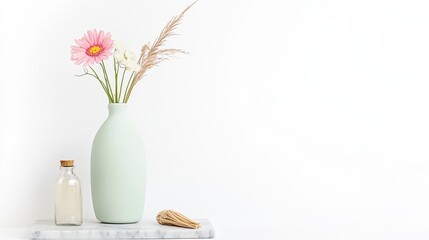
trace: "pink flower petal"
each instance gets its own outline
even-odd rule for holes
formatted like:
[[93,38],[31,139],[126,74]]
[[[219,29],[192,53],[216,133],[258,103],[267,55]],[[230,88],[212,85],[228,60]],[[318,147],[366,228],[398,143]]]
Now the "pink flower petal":
[[97,44],[103,45],[102,44],[102,43],[104,39],[104,31],[101,30],[98,35],[97,38]]
[[75,40],[76,44],[81,47],[86,49],[86,48],[90,47],[90,45],[87,41],[86,42],[84,38],[80,39]]
[[107,32],[102,42],[102,45],[106,48],[114,47],[113,46],[113,41],[111,40],[111,36],[109,32]]
[[77,46],[71,46],[72,53],[73,52],[83,52],[81,51],[85,52],[85,49],[81,47]]
[[98,37],[98,34],[96,29],[93,29],[93,43],[94,45],[98,43],[97,41]]
[[88,41],[88,43],[91,45],[93,45],[94,41],[93,40],[93,35],[91,30],[88,30],[86,36],[83,37]]

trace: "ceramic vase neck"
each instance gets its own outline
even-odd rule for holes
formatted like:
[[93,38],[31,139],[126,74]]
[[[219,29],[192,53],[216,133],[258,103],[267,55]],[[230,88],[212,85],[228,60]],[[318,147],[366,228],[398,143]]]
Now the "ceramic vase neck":
[[121,115],[126,114],[127,110],[127,104],[123,103],[115,103],[113,104],[109,104],[108,106],[109,112],[109,116],[117,115]]

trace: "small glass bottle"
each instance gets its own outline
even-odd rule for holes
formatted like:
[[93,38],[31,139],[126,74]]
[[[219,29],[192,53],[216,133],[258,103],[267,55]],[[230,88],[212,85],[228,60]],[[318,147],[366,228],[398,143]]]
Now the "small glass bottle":
[[60,160],[61,166],[61,172],[57,180],[55,196],[55,225],[82,225],[82,202],[80,180],[73,172],[74,166],[74,160]]

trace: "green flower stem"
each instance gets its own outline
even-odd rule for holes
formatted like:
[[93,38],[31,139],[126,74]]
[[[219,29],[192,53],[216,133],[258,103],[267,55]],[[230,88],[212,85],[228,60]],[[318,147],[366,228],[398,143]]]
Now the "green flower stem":
[[102,86],[103,88],[103,89],[107,95],[109,100],[109,103],[112,103],[113,101],[113,99],[111,99],[105,86],[102,81],[98,78],[91,74],[88,74],[96,78]]
[[[110,94],[111,94],[113,100],[114,94],[113,96],[113,91],[111,86],[110,83],[107,73],[105,66],[104,61],[101,61],[100,64],[101,65],[105,80],[109,90],[110,90]],[[115,100],[114,102],[116,102]]]
[[88,67],[92,70],[94,74],[87,73],[85,73],[94,77],[99,81],[103,88],[108,98],[109,102],[109,103],[113,103],[113,99],[111,95],[109,93],[107,88],[108,88],[101,80],[96,72],[92,67],[88,65]]
[[[115,82],[115,102],[119,102],[118,93],[118,77],[119,65],[114,59],[114,66]],[[118,64],[118,69],[117,67]]]
[[[121,84],[120,85],[119,98],[118,99],[120,100],[122,94],[122,90],[123,86],[124,78],[126,70],[126,68],[124,68],[122,76]],[[134,74],[133,72],[132,75]]]
[[[127,103],[129,96],[129,92],[128,94],[130,83],[133,81],[131,81],[135,72],[133,72],[130,77],[128,81],[128,83],[126,87],[124,96],[123,103]],[[131,89],[130,90],[131,92]]]

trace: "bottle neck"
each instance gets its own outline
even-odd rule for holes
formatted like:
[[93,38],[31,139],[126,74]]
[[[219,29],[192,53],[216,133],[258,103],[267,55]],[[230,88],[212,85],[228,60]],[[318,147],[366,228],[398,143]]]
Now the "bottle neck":
[[61,165],[60,170],[61,168],[61,174],[65,175],[69,174],[73,174],[74,167],[62,167]]

